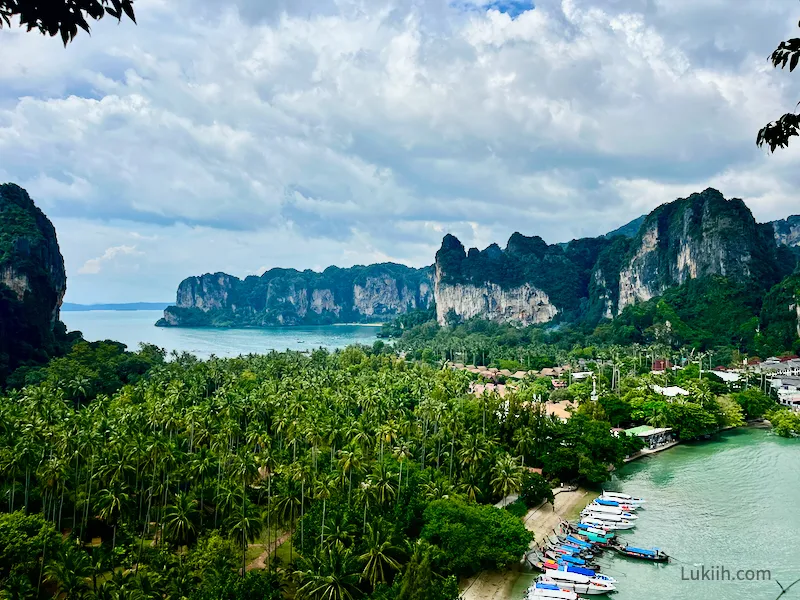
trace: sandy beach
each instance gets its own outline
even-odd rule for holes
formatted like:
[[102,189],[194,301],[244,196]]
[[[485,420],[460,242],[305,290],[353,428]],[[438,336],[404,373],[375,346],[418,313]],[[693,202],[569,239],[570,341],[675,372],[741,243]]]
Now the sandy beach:
[[[474,577],[463,580],[460,586],[462,590],[461,599],[466,600],[520,600],[524,591],[534,579],[535,573],[526,572],[520,565],[516,565],[507,571],[483,571]],[[529,511],[523,519],[527,529],[534,533],[534,543],[538,543],[558,526],[560,519],[574,519],[586,505],[597,495],[581,488],[576,491],[566,491],[556,494],[554,505],[544,504]]]

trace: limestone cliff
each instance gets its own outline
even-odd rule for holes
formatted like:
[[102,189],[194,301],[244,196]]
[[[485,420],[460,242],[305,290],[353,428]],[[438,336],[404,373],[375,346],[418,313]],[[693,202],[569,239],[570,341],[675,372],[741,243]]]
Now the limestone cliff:
[[[442,246],[436,255],[434,278],[434,293],[437,317],[440,324],[444,324],[453,319],[463,320],[477,317],[495,321],[516,323],[524,326],[551,321],[559,311],[547,293],[532,281],[525,281],[524,269],[514,267],[525,257],[533,260],[537,256],[541,262],[551,249],[539,238],[527,238],[519,234],[513,234],[505,251],[494,245],[481,252],[474,248],[467,254],[461,242],[451,235],[445,236]],[[556,252],[563,256],[563,250],[558,246]]]
[[432,300],[430,268],[415,269],[395,264],[387,263],[345,269],[330,267],[321,273],[308,270],[302,272],[291,269],[271,269],[259,277],[252,276],[242,280],[224,273],[209,274],[185,279],[179,286],[175,306],[168,307],[158,325],[163,326],[205,326],[252,327],[370,321],[387,319],[418,308],[428,308]]
[[783,262],[772,240],[771,226],[757,224],[749,210],[740,199],[727,200],[716,190],[709,190],[662,205],[643,218],[634,220],[616,234],[549,245],[540,238],[513,234],[504,250],[495,244],[481,251],[473,247],[467,252],[461,242],[451,235],[446,235],[436,256],[434,281],[437,316],[440,323],[477,317],[526,325],[547,322],[557,317],[561,320],[591,324],[619,315],[626,307],[661,296],[667,290],[690,281],[722,276],[735,285],[746,285],[763,292],[794,268],[796,260],[788,254]]
[[663,293],[668,288],[682,284],[689,280],[716,275],[724,276],[736,282],[752,281],[764,286],[776,280],[775,252],[747,207],[738,199],[727,200],[716,190],[708,189],[703,192],[660,206],[647,216],[620,271],[617,314],[631,304],[648,300]]
[[66,277],[63,258],[60,252],[54,227],[44,214],[33,202],[25,190],[14,184],[2,184],[0,188],[0,386],[11,371],[21,364],[41,362],[54,351],[57,333],[63,333],[63,326],[59,321],[60,308],[66,289]]
[[772,228],[776,245],[783,245],[793,247],[800,247],[800,215],[792,215],[785,219],[773,221],[769,223]]

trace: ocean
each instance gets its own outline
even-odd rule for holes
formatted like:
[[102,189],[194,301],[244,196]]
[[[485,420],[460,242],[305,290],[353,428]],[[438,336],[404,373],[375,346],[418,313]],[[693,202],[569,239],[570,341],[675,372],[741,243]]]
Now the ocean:
[[252,353],[266,353],[272,350],[309,350],[321,347],[328,349],[342,348],[352,344],[363,344],[372,345],[377,338],[378,327],[363,325],[340,325],[251,329],[183,328],[160,328],[153,325],[162,315],[161,311],[125,311],[100,310],[80,312],[64,311],[60,316],[69,330],[80,330],[88,341],[113,340],[126,344],[129,350],[136,350],[140,343],[150,343],[170,351],[188,352],[202,358],[212,356],[229,357]]

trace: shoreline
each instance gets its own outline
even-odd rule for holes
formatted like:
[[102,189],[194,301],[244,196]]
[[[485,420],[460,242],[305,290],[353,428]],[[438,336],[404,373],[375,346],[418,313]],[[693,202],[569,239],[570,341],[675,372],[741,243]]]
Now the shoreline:
[[[502,571],[483,571],[474,576],[459,582],[461,600],[521,600],[525,591],[539,573],[520,563]],[[554,504],[544,503],[528,511],[522,519],[526,528],[534,533],[533,545],[539,544],[557,527],[562,519],[574,519],[599,493],[583,488],[571,491],[566,488],[555,488],[554,493]]]

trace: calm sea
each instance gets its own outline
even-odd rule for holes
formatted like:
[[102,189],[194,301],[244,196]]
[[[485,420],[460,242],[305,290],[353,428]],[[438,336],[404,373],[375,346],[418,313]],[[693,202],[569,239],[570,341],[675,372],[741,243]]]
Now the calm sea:
[[376,339],[378,327],[359,325],[345,325],[256,329],[170,328],[155,328],[154,324],[162,315],[161,311],[95,311],[77,312],[67,311],[60,314],[68,329],[82,331],[86,340],[93,341],[109,339],[122,342],[134,351],[141,342],[154,344],[169,351],[189,352],[203,358],[213,355],[227,357],[251,353],[263,353],[273,350],[307,350],[322,347],[329,349],[341,348],[353,344],[372,344]]
[[[616,556],[600,559],[600,565],[620,582],[614,600],[733,600],[776,599],[782,591],[777,582],[786,586],[800,578],[800,440],[782,439],[763,429],[747,428],[724,433],[715,440],[684,445],[627,465],[611,483],[610,488],[646,498],[648,506],[639,512],[637,527],[619,537],[635,546],[659,547],[676,559],[665,565],[642,563]],[[800,600],[799,583],[783,596],[783,600]],[[746,581],[748,577],[765,577],[761,570],[769,571],[770,581]]]
[[[605,488],[647,498],[646,508],[638,511],[637,526],[632,530],[619,532],[620,539],[634,546],[662,549],[674,559],[669,564],[653,564],[608,553],[599,558],[600,571],[617,579],[617,592],[607,598],[615,600],[776,600],[782,591],[777,582],[787,586],[800,578],[800,440],[782,439],[763,429],[747,428],[725,433],[710,441],[681,445],[659,454],[630,463],[618,472]],[[514,587],[513,600],[520,600],[537,573],[522,575]],[[780,600],[800,600],[799,583],[782,596]]]

